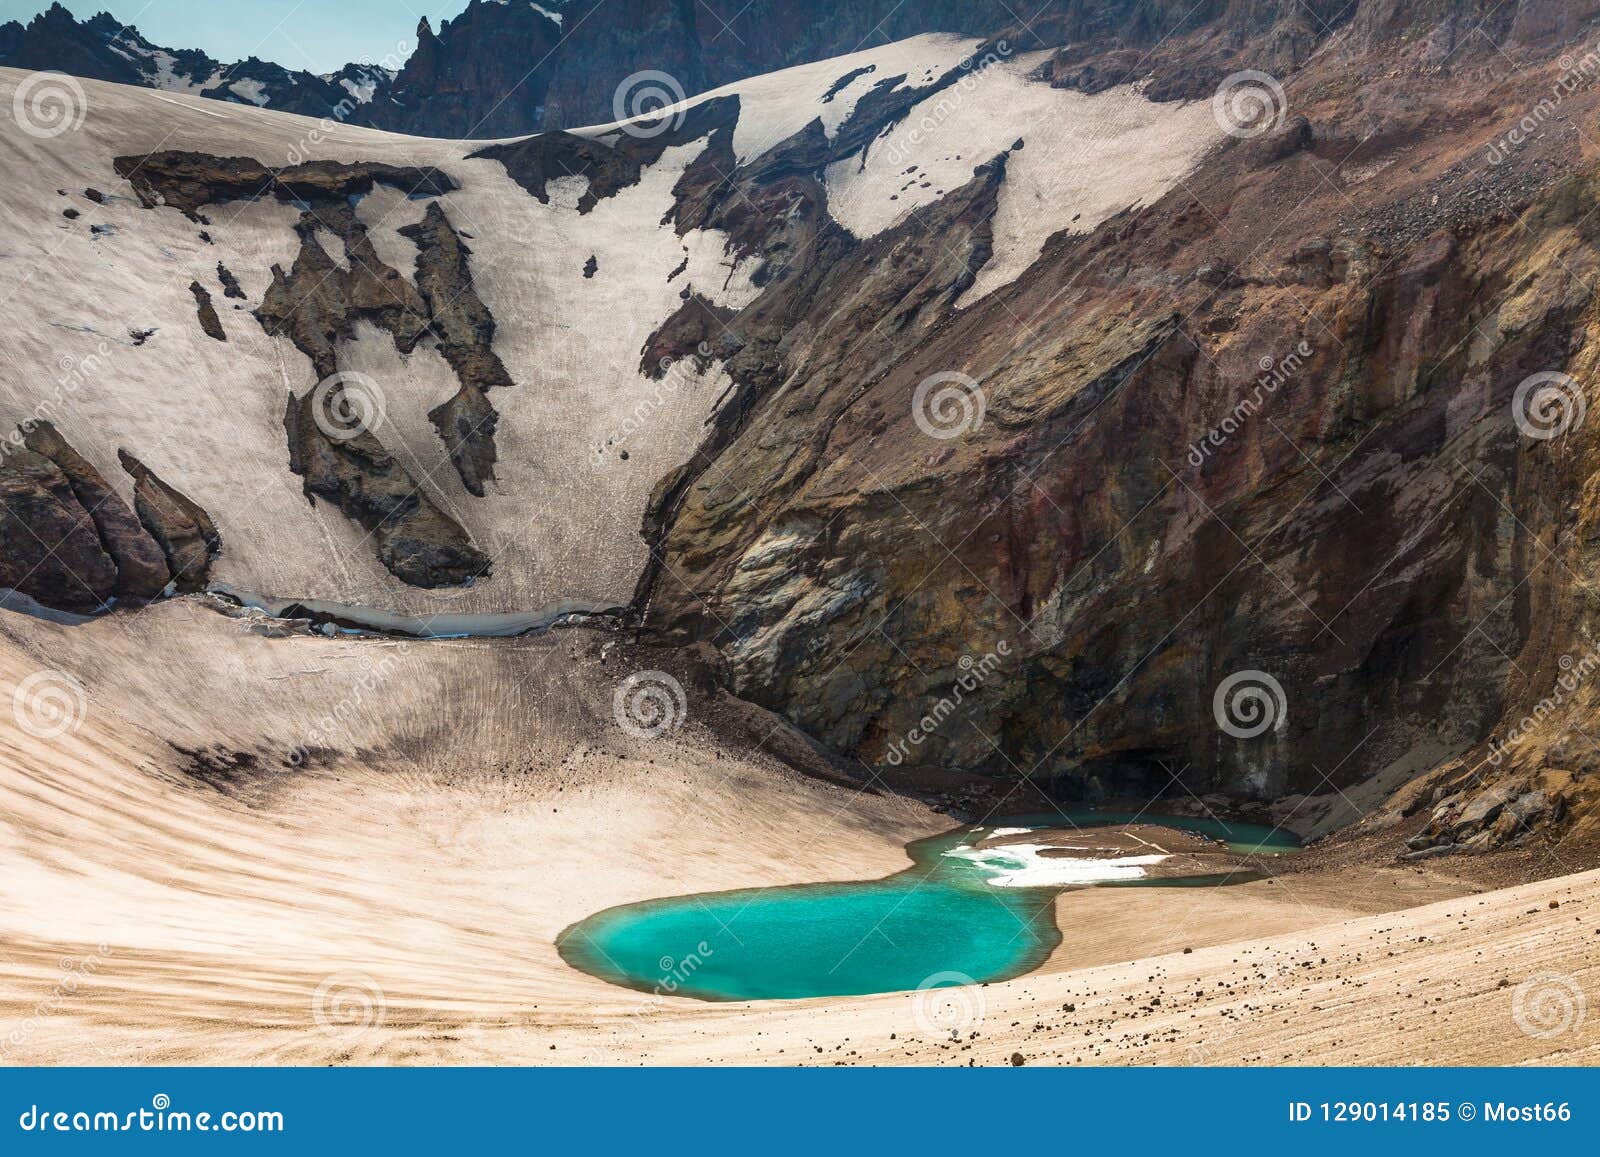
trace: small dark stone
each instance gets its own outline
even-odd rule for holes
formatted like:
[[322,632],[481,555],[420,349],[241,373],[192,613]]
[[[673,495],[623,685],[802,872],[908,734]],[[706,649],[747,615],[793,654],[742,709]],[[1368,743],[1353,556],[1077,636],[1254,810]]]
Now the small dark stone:
[[70,220],[77,220],[81,215],[77,209],[69,207],[63,211],[63,216]]
[[223,286],[225,298],[246,300],[246,295],[235,276],[223,263],[219,262],[217,266],[217,273],[220,284]]
[[196,299],[198,316],[201,327],[206,334],[216,340],[226,342],[227,337],[216,311],[210,293],[197,281],[191,283],[191,292]]
[[1010,1062],[1013,1067],[1022,1067],[1025,1063],[1025,1057],[1019,1052],[1015,1052],[1011,1055]]

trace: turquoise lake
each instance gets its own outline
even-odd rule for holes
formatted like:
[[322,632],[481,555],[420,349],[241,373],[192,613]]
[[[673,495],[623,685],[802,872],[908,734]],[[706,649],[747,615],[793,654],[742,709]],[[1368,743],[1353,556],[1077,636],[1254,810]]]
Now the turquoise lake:
[[[1275,855],[1297,849],[1293,837],[1258,826],[1207,820],[1098,812],[1012,818],[981,828],[965,828],[908,845],[913,867],[880,880],[791,886],[682,896],[627,905],[602,911],[566,929],[557,939],[558,952],[575,968],[608,981],[645,992],[725,1001],[851,995],[908,990],[928,985],[1006,980],[1037,968],[1061,941],[1054,910],[1061,885],[997,887],[993,881],[1021,866],[1000,856],[961,858],[962,850],[1000,828],[1087,827],[1136,822],[1188,830],[1225,841],[1234,852]],[[1229,875],[1156,880],[1104,880],[1095,886],[1214,886],[1256,877],[1243,871]]]

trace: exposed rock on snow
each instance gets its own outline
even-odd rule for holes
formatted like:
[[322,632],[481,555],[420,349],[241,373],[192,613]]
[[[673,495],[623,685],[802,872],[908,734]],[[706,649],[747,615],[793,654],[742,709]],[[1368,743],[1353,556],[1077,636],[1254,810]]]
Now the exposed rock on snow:
[[209,291],[197,281],[191,283],[190,290],[196,302],[199,324],[206,335],[218,341],[227,342],[227,336],[219,318]]
[[185,592],[199,590],[205,586],[213,559],[223,550],[222,538],[210,516],[204,509],[163,481],[138,459],[124,451],[118,451],[121,464],[135,482],[135,509],[144,528],[163,550],[177,590]]

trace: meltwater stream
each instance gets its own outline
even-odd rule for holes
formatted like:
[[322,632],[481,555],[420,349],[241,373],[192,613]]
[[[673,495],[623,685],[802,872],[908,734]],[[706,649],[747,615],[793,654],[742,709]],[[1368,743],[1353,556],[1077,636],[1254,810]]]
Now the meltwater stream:
[[907,846],[914,866],[884,879],[855,883],[814,884],[692,895],[632,904],[605,910],[567,928],[557,939],[558,952],[573,967],[613,983],[651,993],[714,1000],[772,999],[865,994],[916,989],[939,977],[939,983],[1004,980],[1029,972],[1041,964],[1061,940],[1054,917],[1054,898],[1065,888],[1083,886],[1206,886],[1257,878],[1249,869],[1215,875],[1146,879],[1142,870],[1157,856],[1087,859],[1042,858],[1027,845],[975,848],[984,839],[1067,825],[1086,828],[1136,822],[1192,832],[1223,841],[1231,852],[1255,855],[1283,853],[1297,848],[1294,838],[1259,826],[1215,821],[1088,812],[1025,817],[982,828],[960,829]]

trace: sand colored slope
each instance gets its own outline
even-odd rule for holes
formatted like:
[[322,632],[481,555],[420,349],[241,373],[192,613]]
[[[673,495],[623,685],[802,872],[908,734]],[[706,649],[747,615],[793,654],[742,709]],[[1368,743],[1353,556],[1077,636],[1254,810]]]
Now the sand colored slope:
[[[1547,1038],[1523,1032],[1515,1018],[1557,1028],[1564,983],[1589,993],[1600,983],[1600,876],[1594,873],[1482,896],[1452,878],[1381,866],[1302,874],[1225,889],[1092,890],[1063,896],[1057,908],[1065,943],[1039,973],[988,987],[822,1001],[713,1005],[621,989],[568,969],[552,946],[563,927],[603,907],[650,897],[760,885],[869,878],[905,867],[904,843],[949,825],[919,805],[799,778],[748,742],[721,739],[714,702],[692,697],[688,724],[672,738],[636,740],[614,724],[612,694],[630,668],[606,637],[574,632],[539,640],[413,644],[262,636],[188,599],[73,629],[7,615],[0,647],[0,701],[77,680],[77,729],[49,739],[9,726],[0,737],[0,1039],[9,1062],[524,1063],[1006,1063],[1019,1050],[1031,1061],[1344,1063],[1396,1060],[1583,1062],[1600,1048],[1591,1018]],[[291,770],[280,757],[302,744],[318,751],[308,766]]]

